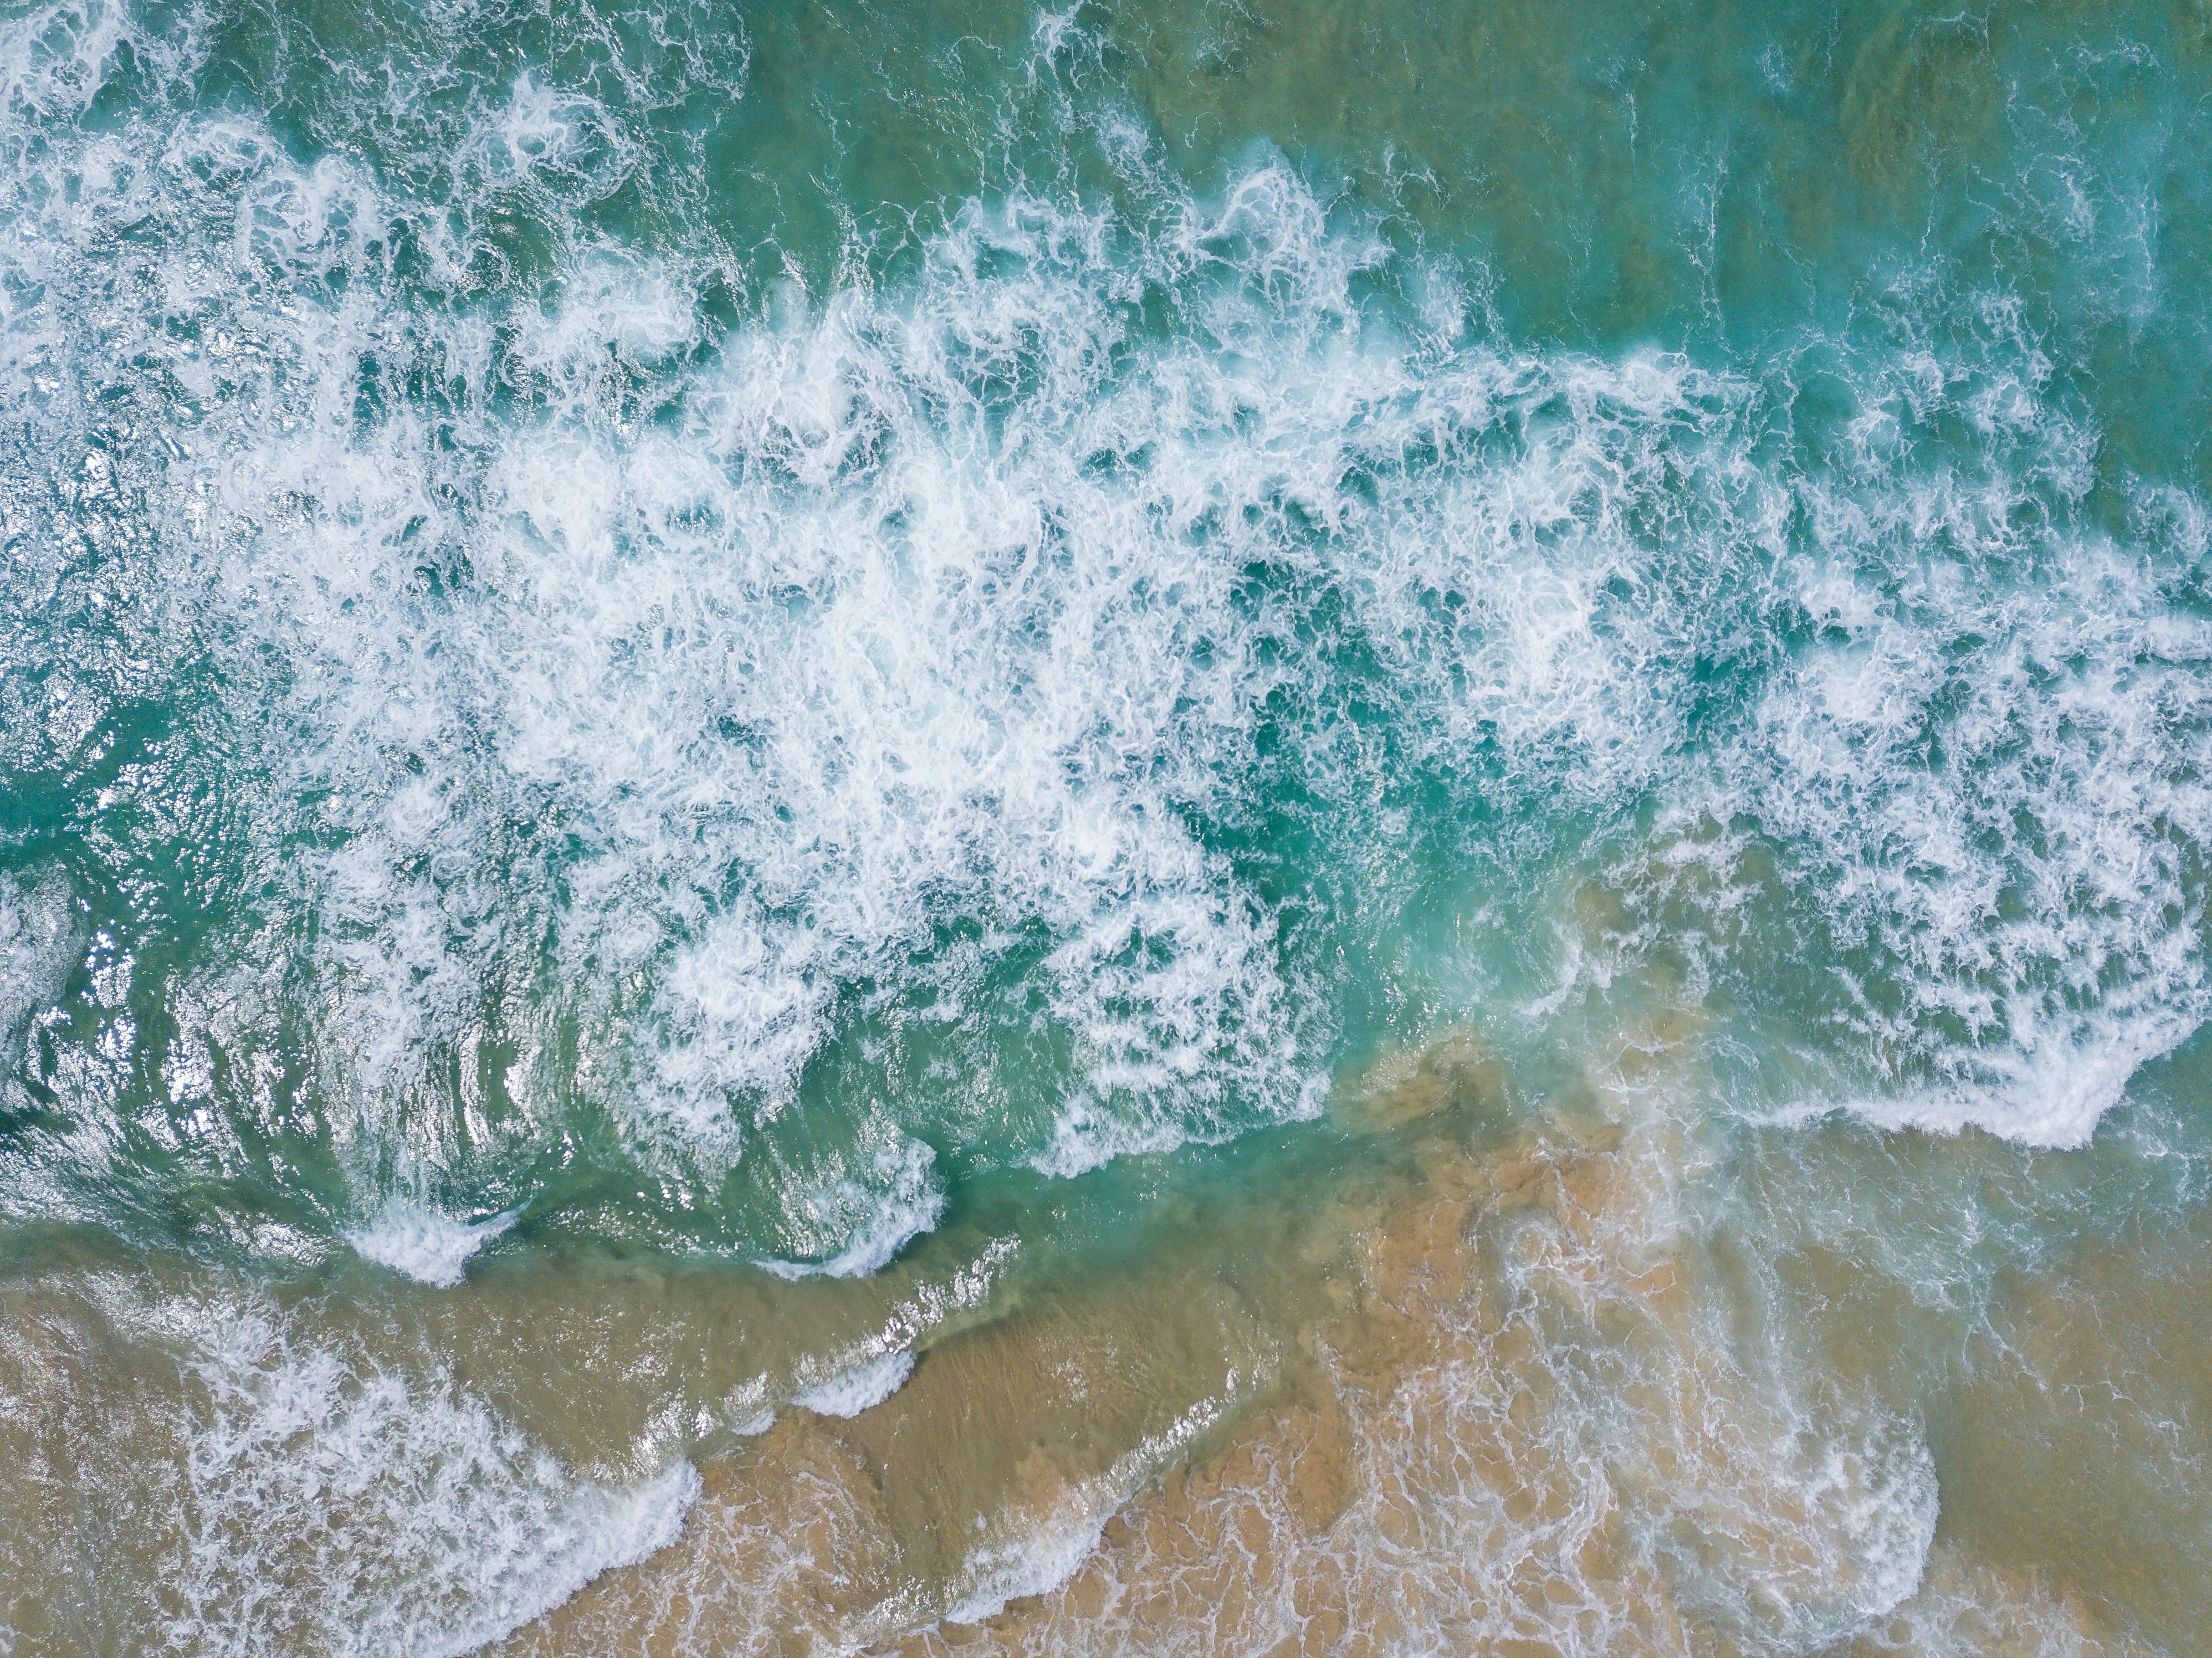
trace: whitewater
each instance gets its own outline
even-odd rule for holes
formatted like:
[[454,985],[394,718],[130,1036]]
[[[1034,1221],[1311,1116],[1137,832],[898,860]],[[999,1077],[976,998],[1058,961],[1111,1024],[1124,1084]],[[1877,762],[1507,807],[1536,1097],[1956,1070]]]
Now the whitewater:
[[1770,19],[1608,4],[1573,39],[1533,6],[1456,17],[1424,5],[869,9],[52,3],[0,13],[0,1652],[2203,1652],[2212,1552],[2206,911],[2212,810],[2212,519],[2205,509],[2208,63],[2201,22],[2156,9],[1810,8]]

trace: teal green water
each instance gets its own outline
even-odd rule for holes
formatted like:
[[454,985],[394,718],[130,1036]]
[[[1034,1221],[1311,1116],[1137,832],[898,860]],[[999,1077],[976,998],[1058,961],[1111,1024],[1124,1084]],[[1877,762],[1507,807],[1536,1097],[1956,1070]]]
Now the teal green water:
[[[1037,1283],[1144,1277],[1174,1244],[1179,1203],[1305,1207],[1358,1157],[1327,1117],[1352,1076],[1469,1028],[1511,1068],[1515,1121],[1562,1109],[1621,1031],[1665,1011],[1700,1032],[1698,1081],[1663,1114],[1683,1127],[1686,1227],[1746,1307],[1816,1237],[1940,1313],[1878,1383],[1963,1513],[2001,1511],[2003,1464],[1946,1417],[2007,1294],[2118,1239],[2201,1292],[2211,738],[2212,21],[2196,5],[1253,5],[130,4],[62,0],[0,11],[0,1230],[38,1283],[126,1271],[370,1304],[502,1274],[547,1286],[618,1261],[690,1283],[953,1282],[1017,1253]],[[866,1321],[825,1284],[784,1303],[771,1371],[806,1379]],[[718,1446],[764,1386],[632,1423],[637,1467]],[[438,1630],[360,1639],[462,1651],[546,1609],[494,1574]],[[2099,1566],[2074,1584],[2123,1635],[2203,1651],[2203,1634]],[[2185,1539],[2207,1518],[2200,1417],[2147,1404],[2173,1431],[2160,1509]],[[164,1625],[183,1649],[294,1650],[247,1620]],[[1773,1647],[1863,1637],[1890,1608],[1855,1600]],[[640,1551],[562,1557],[568,1588]],[[2212,1570],[2199,1533],[2163,1580]],[[2091,1454],[2051,1440],[2047,1484]]]

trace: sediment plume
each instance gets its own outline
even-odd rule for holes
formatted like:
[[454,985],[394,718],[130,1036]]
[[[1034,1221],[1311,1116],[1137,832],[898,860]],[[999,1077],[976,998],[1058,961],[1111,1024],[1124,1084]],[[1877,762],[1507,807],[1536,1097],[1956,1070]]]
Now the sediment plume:
[[1297,1220],[1224,1293],[1220,1255],[1145,1287],[1103,1291],[1076,1313],[1006,1318],[928,1351],[899,1394],[850,1423],[792,1412],[755,1445],[705,1468],[705,1493],[676,1546],[602,1579],[502,1649],[508,1652],[995,1654],[1741,1653],[1972,1649],[2051,1653],[2102,1651],[2081,1609],[1936,1548],[1937,1494],[1929,1455],[1913,1424],[1769,1341],[1745,1339],[1681,1205],[1694,1147],[1664,1101],[1695,1078],[1698,1028],[1675,1015],[1622,1039],[1595,1070],[1586,1108],[1511,1127],[1510,1077],[1478,1039],[1461,1035],[1345,1092],[1340,1120],[1390,1145],[1381,1164]]
[[[1790,1246],[1705,1222],[1718,1152],[1694,1101],[1709,1084],[1703,1022],[1664,1010],[1595,1045],[1582,1072],[1534,1091],[1471,1029],[1370,1068],[1304,1135],[1299,1205],[1230,1179],[1162,1193],[1131,1252],[1079,1248],[1042,1267],[947,1234],[984,1263],[947,1277],[926,1252],[870,1281],[569,1267],[550,1278],[494,1272],[376,1305],[307,1280],[289,1291],[67,1238],[15,1262],[0,1327],[0,1568],[40,1594],[5,1610],[21,1655],[84,1650],[127,1628],[157,1626],[184,1649],[364,1653],[386,1647],[523,1655],[1158,1654],[2090,1654],[2186,1650],[2186,1610],[2151,1580],[2192,1570],[2187,1479],[2161,1477],[2158,1420],[2181,1454],[2205,1336],[2185,1277],[2163,1297],[2143,1255],[2094,1249],[1992,1309],[1993,1356],[1966,1364],[1944,1411],[1946,1516],[1925,1401],[1889,1372],[1867,1317],[1909,1318],[1910,1286],[1839,1252],[1795,1248],[1796,1312],[1758,1289]],[[2121,1434],[2106,1481],[2008,1501],[2004,1470],[2035,1455],[2086,1467],[2084,1441]],[[2017,1158],[1997,1142],[1933,1141],[1887,1177],[1939,1193],[1946,1171]],[[2117,1561],[2130,1549],[2126,1509],[2156,1523],[2138,1568],[2057,1575],[2045,1560]],[[842,1333],[842,1370],[776,1346],[781,1324]],[[2152,1358],[2115,1382],[2100,1331]],[[1779,1162],[1755,1208],[1822,1171]],[[88,1483],[122,1498],[89,1519],[76,1496]],[[689,1350],[671,1331],[717,1332]]]

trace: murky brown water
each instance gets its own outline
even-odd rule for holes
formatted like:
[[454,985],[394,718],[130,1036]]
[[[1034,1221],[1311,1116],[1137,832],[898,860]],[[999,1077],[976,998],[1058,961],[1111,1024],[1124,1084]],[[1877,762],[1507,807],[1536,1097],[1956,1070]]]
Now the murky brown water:
[[[881,1279],[809,1284],[597,1259],[553,1273],[494,1267],[451,1293],[374,1297],[356,1283],[260,1289],[70,1239],[11,1263],[0,1325],[0,1580],[17,1586],[16,1653],[136,1650],[165,1635],[255,1652],[310,1653],[402,1632],[391,1597],[444,1596],[455,1628],[471,1606],[549,1607],[493,1649],[501,1653],[1680,1653],[2200,1651],[2212,1322],[2200,1239],[2147,1228],[2002,1266],[1977,1304],[1827,1224],[1856,1178],[1923,1212],[1976,1181],[2037,1200],[2033,1158],[1987,1139],[1899,1140],[1842,1127],[1769,1133],[1726,1157],[1672,1107],[1700,1085],[1704,1029],[1671,1013],[1624,1033],[1549,1102],[1533,1100],[1471,1032],[1350,1083],[1316,1139],[1329,1172],[1294,1205],[1251,1186],[1161,1199],[1139,1260],[1031,1269],[981,1236],[948,1235]],[[790,1403],[839,1350],[856,1363],[912,1344],[917,1360],[896,1392],[848,1418]],[[1706,1197],[1723,1180],[1765,1205],[1765,1233],[1711,1226]],[[538,1540],[494,1582],[468,1576],[471,1545],[522,1529]]]

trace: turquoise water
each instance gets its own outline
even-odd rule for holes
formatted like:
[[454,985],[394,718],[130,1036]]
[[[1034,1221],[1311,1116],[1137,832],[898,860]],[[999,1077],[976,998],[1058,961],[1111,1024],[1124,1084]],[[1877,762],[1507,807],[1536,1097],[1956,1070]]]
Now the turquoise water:
[[[430,1314],[406,1351],[331,1374],[441,1376],[442,1428],[394,1403],[372,1460],[511,1431],[556,1448],[478,1479],[554,1514],[585,1475],[668,1502],[520,1594],[496,1515],[441,1552],[390,1554],[393,1595],[461,1610],[360,1649],[468,1650],[681,1528],[673,1480],[860,1341],[902,1352],[1019,1297],[1165,1272],[1188,1220],[1314,1209],[1355,1164],[1341,1104],[1370,1068],[1471,1029],[1516,1078],[1498,1122],[1660,1113],[1701,1284],[1798,1346],[1820,1315],[1790,1263],[1833,1248],[1925,1313],[1893,1363],[1819,1363],[1877,1395],[1960,1535],[2002,1531],[2006,1457],[1976,1441],[1986,1337],[2021,1294],[2123,1244],[2202,1293],[2212,626],[2207,463],[2212,34],[2194,7],[952,6],[60,4],[0,14],[0,1224],[25,1295],[227,1307],[410,1308],[526,1281],[539,1309],[465,1338]],[[2124,1637],[2203,1651],[2180,1589],[2206,1573],[2203,1411],[2158,1395],[2136,1418],[2159,1489],[2089,1542],[2039,1532],[2015,1553]],[[528,1353],[611,1272],[694,1287],[610,1376],[667,1375],[732,1297],[774,1357],[716,1357],[662,1404],[568,1442],[514,1394],[467,1394],[471,1342]],[[163,1628],[190,1650],[333,1649],[313,1572],[294,1566]],[[6,1554],[0,1650],[133,1649],[125,1612],[66,1625],[28,1556]],[[1663,1015],[1696,1030],[1697,1057],[1660,1108],[1589,1083],[1622,1038]],[[1827,1618],[1731,1637],[1767,1650],[1869,1637],[1924,1574]],[[220,1527],[184,1521],[112,1575],[160,1586]],[[2140,1590],[2116,1543],[2147,1512],[2180,1542]],[[2106,1310],[2114,1363],[2193,1345]],[[2039,1479],[2061,1490],[2102,1452],[2046,1434]],[[312,1339],[270,1311],[255,1375]]]

